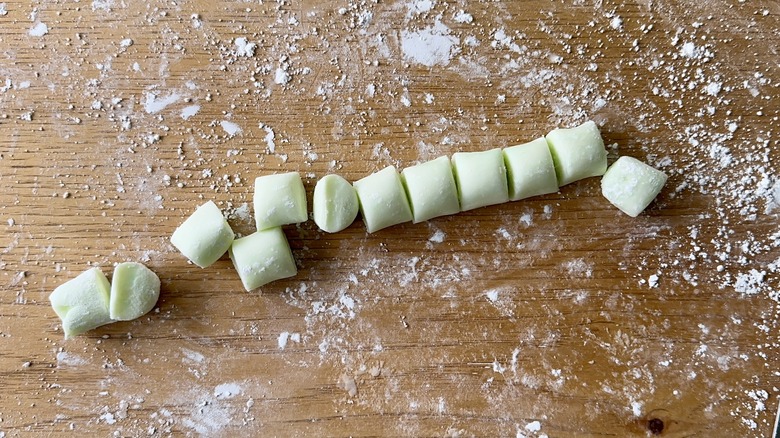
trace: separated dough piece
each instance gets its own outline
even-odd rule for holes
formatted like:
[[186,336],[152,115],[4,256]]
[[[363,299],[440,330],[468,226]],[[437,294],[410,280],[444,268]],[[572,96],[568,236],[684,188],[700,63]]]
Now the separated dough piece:
[[507,169],[509,200],[514,201],[534,196],[557,192],[559,187],[553,160],[547,142],[543,136],[537,139],[527,143],[506,148],[503,151],[504,161]]
[[282,225],[300,223],[305,222],[308,218],[306,196],[305,190],[299,172],[291,172],[279,174],[269,175],[257,177],[255,181],[254,207],[257,231],[277,227]]
[[453,169],[460,199],[461,211],[465,211],[477,208],[506,202],[509,200],[506,170],[501,149],[498,148],[480,152],[463,152],[455,153],[452,158]]
[[61,320],[64,333],[66,338],[84,333],[97,327],[113,322],[109,313],[109,301],[110,285],[102,271],[98,268],[91,268],[58,287],[50,294],[49,299],[54,310]]
[[353,184],[356,190],[360,205],[360,210],[369,233],[394,225],[411,221],[412,217],[411,209],[408,201],[399,175],[394,166],[388,166],[382,170],[360,179]]
[[196,209],[196,211],[175,230],[171,238],[172,244],[185,256],[201,268],[208,267],[219,259],[229,248],[234,238],[234,234],[218,207],[211,200]]
[[623,212],[632,217],[638,216],[653,200],[660,192],[667,179],[666,174],[632,157],[623,156],[610,166],[601,181],[602,191],[603,196]]
[[229,252],[234,265],[246,290],[250,291],[275,280],[294,276],[297,272],[296,264],[287,240],[280,227],[258,231],[248,236],[234,240]]
[[578,180],[593,176],[599,176],[604,174],[607,168],[607,152],[598,128],[592,120],[573,128],[563,129],[556,129],[550,132],[546,137],[555,165],[559,187]]
[[125,321],[136,319],[152,310],[157,302],[160,294],[160,281],[158,276],[143,264],[134,262],[125,262],[117,265],[114,270],[111,282],[110,301],[109,311],[111,319]]
[[404,169],[401,176],[413,215],[413,223],[419,223],[440,216],[454,214],[460,211],[457,188],[453,174],[450,159],[445,156]]
[[313,214],[315,223],[324,231],[332,233],[344,230],[354,222],[359,209],[359,203],[355,188],[347,181],[339,175],[331,174],[320,179],[315,186],[313,200]]

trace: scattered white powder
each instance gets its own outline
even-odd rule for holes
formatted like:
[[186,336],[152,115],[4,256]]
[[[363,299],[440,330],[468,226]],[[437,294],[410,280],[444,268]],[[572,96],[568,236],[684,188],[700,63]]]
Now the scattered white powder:
[[619,16],[614,16],[610,21],[610,26],[612,29],[619,30],[622,28],[623,22],[622,18]]
[[243,57],[250,57],[254,56],[256,47],[256,43],[248,42],[247,38],[243,37],[237,37],[234,41],[236,48],[236,55]]
[[276,69],[274,78],[274,82],[279,85],[284,85],[288,83],[291,79],[291,77],[287,70],[281,67],[280,67]]
[[438,20],[434,24],[419,31],[413,31],[403,30],[401,33],[401,48],[405,59],[430,67],[437,65],[448,65],[457,50],[457,46],[460,41],[457,37],[451,35],[449,28]]
[[281,350],[285,349],[288,341],[288,340],[290,333],[286,331],[281,333],[280,334],[278,338],[278,348]]
[[69,353],[64,351],[56,353],[56,357],[58,366],[75,366],[84,365],[88,363],[86,359]]
[[680,50],[680,55],[686,58],[695,58],[699,56],[700,52],[699,50],[693,42],[685,42]]
[[224,120],[220,122],[220,125],[225,132],[230,136],[234,136],[242,131],[239,125],[233,122],[225,120]]
[[162,98],[153,92],[147,92],[145,95],[145,100],[143,104],[145,111],[150,114],[155,114],[163,110],[168,106],[177,102],[181,96],[177,93],[172,93]]
[[187,120],[197,114],[201,108],[200,105],[190,105],[185,107],[184,107],[181,112],[181,118],[185,120]]
[[738,292],[749,295],[753,295],[759,293],[764,285],[764,278],[767,272],[763,271],[759,271],[755,269],[751,269],[748,273],[738,273],[734,285],[734,289]]
[[266,133],[264,140],[270,153],[275,153],[275,135],[274,130],[270,127],[260,122],[259,127],[265,131]]
[[456,23],[469,24],[473,22],[474,20],[473,16],[471,14],[467,13],[463,10],[461,10],[457,13],[456,13],[453,19]]
[[242,392],[242,387],[235,383],[223,383],[215,387],[213,395],[218,399],[229,399],[241,394]]
[[717,96],[720,92],[722,88],[722,83],[720,82],[710,82],[706,85],[705,90],[705,92],[709,95],[713,96]]
[[29,29],[28,33],[30,36],[37,37],[41,37],[47,34],[49,30],[48,26],[42,22],[37,22]]
[[499,290],[495,289],[494,289],[487,291],[485,294],[488,299],[489,300],[494,303],[498,300],[499,296]]
[[631,405],[632,412],[635,417],[640,417],[642,413],[642,410],[643,404],[637,401],[633,401],[632,400]]
[[653,274],[649,276],[647,281],[649,286],[649,287],[654,288],[658,286],[659,278],[659,276],[655,274]]
[[120,41],[120,48],[121,48],[125,49],[131,47],[134,43],[133,39],[127,38]]
[[436,230],[433,235],[430,236],[428,240],[433,243],[441,243],[445,240],[446,236],[446,232],[445,234],[442,230]]
[[530,432],[537,432],[541,430],[541,423],[538,421],[533,421],[525,425],[525,430],[529,431]]
[[435,2],[432,0],[414,0],[407,4],[407,7],[409,11],[409,15],[418,15],[429,12],[434,8]]
[[4,16],[7,15],[6,3],[0,3],[0,16]]

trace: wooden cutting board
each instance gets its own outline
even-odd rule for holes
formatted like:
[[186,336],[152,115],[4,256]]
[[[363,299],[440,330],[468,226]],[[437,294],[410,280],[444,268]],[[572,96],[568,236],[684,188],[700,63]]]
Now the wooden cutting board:
[[[411,0],[379,2],[126,2],[115,0],[33,3],[9,0],[0,6],[0,435],[195,436],[768,436],[776,412],[778,387],[778,177],[778,3],[769,1],[512,2]],[[168,242],[173,229],[206,199],[216,201],[239,234],[253,232],[251,200],[255,176],[282,171],[301,171],[310,197],[317,178],[336,172],[353,181],[389,165],[403,167],[443,155],[518,144],[592,118],[600,125],[611,156],[631,155],[664,170],[671,178],[656,202],[637,219],[626,217],[601,197],[598,177],[565,186],[558,193],[367,234],[360,220],[341,234],[324,234],[311,222],[284,228],[299,266],[298,276],[246,293],[226,256],[207,270],[190,265]],[[156,310],[135,321],[108,325],[66,342],[47,298],[54,287],[96,265],[108,274],[121,261],[143,261],[162,278],[162,294]]]

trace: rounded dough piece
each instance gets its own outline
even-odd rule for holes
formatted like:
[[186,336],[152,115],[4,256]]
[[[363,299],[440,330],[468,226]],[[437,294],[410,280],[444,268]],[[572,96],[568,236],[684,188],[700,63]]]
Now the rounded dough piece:
[[286,173],[260,176],[255,179],[255,190],[253,199],[256,225],[257,230],[263,230],[283,225],[300,223],[308,221],[306,194],[299,172],[289,172]]
[[349,182],[339,175],[331,174],[320,179],[315,186],[313,198],[313,213],[314,221],[320,229],[329,233],[333,233],[344,230],[353,223],[359,210],[359,204],[356,190]]
[[460,199],[461,211],[465,211],[486,206],[508,202],[508,184],[506,176],[506,170],[501,149],[497,148],[492,150],[477,152],[457,152],[452,157],[452,165]]
[[62,327],[66,338],[84,333],[97,327],[113,322],[109,314],[109,304],[110,286],[109,282],[101,270],[96,267],[83,272],[76,277],[57,287],[49,296],[50,303],[62,322]]
[[540,195],[557,192],[559,188],[553,160],[545,137],[540,138],[524,144],[508,147],[503,150],[504,161],[507,169],[509,200],[514,201]]
[[623,156],[610,166],[601,181],[602,194],[612,204],[631,217],[636,217],[651,203],[660,192],[667,180],[667,175],[663,172],[652,167],[632,157]]
[[276,280],[293,276],[297,274],[297,268],[290,247],[281,227],[258,231],[248,236],[234,240],[229,252],[232,261],[246,290],[250,291]]
[[393,165],[380,170],[357,181],[353,184],[356,190],[363,219],[369,234],[387,227],[412,220],[411,209],[398,173]]
[[562,128],[556,129],[547,134],[546,139],[554,161],[559,187],[578,180],[593,176],[599,176],[604,174],[607,168],[607,153],[599,129],[593,121],[588,121],[574,128]]
[[218,260],[229,248],[234,238],[234,234],[218,207],[211,200],[200,206],[200,207],[175,230],[171,238],[171,243],[186,257],[201,268],[208,267]]
[[157,302],[160,294],[160,279],[155,273],[141,263],[131,262],[124,262],[117,265],[114,270],[111,283],[110,304],[109,310],[111,319],[121,321],[133,320],[151,311]]
[[413,223],[419,223],[440,216],[460,213],[460,207],[456,183],[453,175],[451,161],[446,155],[430,161],[403,169],[401,177],[409,201],[413,216]]

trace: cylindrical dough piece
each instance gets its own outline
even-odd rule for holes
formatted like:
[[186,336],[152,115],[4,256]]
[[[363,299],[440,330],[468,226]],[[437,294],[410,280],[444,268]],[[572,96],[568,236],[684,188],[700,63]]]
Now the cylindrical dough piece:
[[196,211],[175,230],[171,238],[171,243],[186,257],[201,268],[208,267],[219,259],[229,248],[234,238],[234,234],[218,207],[211,200],[196,209]]
[[232,261],[246,290],[250,291],[273,281],[294,276],[298,271],[288,242],[280,226],[270,229],[258,231],[248,236],[234,240],[229,252]]
[[394,166],[389,166],[381,170],[365,177],[357,181],[353,184],[357,192],[360,206],[360,210],[368,232],[371,233],[390,226],[411,221],[412,217],[411,209],[398,173]]
[[631,217],[636,217],[647,207],[660,192],[667,179],[667,175],[663,172],[652,167],[632,157],[623,156],[609,167],[602,179],[601,184],[603,196],[612,204]]
[[50,303],[62,322],[62,327],[66,338],[84,333],[97,327],[113,322],[109,314],[110,283],[100,269],[96,267],[83,272],[73,279],[57,287],[49,296]]
[[593,176],[599,176],[604,174],[607,168],[607,153],[599,129],[593,121],[588,121],[574,128],[559,128],[548,133],[546,137],[555,165],[559,187],[578,180]]
[[133,262],[124,262],[117,265],[114,270],[111,282],[110,305],[109,309],[111,319],[125,321],[136,319],[152,310],[157,302],[160,294],[160,279],[155,273],[141,263]]
[[403,169],[401,174],[402,182],[405,188],[413,215],[413,223],[419,223],[440,216],[458,213],[460,209],[456,183],[453,175],[451,161],[446,155],[433,160]]
[[534,196],[557,192],[559,187],[553,160],[545,137],[540,138],[524,144],[508,147],[503,150],[504,161],[507,169],[509,200],[514,201]]
[[289,172],[287,173],[259,176],[255,181],[255,190],[253,199],[257,231],[288,224],[292,224],[305,222],[308,218],[306,196],[305,190],[299,172]]
[[355,221],[359,208],[359,204],[355,188],[340,175],[330,174],[320,179],[315,186],[313,198],[313,212],[314,220],[318,227],[324,231],[334,233],[345,229]]
[[477,208],[506,202],[509,200],[508,193],[508,185],[505,166],[501,149],[497,148],[492,150],[477,152],[460,152],[453,154],[452,159],[453,169],[460,199],[461,211],[465,211]]

